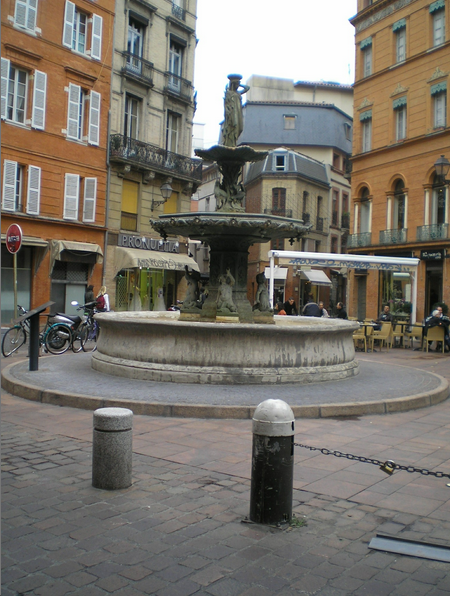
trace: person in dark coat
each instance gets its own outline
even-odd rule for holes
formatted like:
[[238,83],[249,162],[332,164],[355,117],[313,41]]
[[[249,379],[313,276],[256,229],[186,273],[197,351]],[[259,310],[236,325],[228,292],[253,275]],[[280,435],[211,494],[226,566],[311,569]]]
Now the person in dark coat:
[[92,285],[88,285],[85,292],[84,297],[84,303],[86,304],[95,300],[95,296],[93,290],[94,286]]
[[337,318],[342,319],[348,319],[348,316],[346,311],[342,302],[338,302],[336,307],[337,309]]
[[309,294],[307,303],[306,304],[303,309],[302,314],[303,316],[316,317],[320,317],[322,316],[322,312],[317,303],[315,302],[312,294]]
[[285,309],[287,315],[296,316],[298,315],[298,313],[296,305],[294,299],[290,296],[289,300],[284,303],[284,311]]

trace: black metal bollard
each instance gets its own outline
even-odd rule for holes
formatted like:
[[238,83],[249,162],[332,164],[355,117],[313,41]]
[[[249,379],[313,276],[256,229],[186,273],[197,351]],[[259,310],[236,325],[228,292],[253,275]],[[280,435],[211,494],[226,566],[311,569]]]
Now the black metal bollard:
[[253,418],[253,438],[250,513],[250,520],[254,522],[269,525],[278,525],[289,523],[292,517],[293,474],[294,454],[294,429],[295,419],[291,407],[282,400],[268,399],[257,406]]

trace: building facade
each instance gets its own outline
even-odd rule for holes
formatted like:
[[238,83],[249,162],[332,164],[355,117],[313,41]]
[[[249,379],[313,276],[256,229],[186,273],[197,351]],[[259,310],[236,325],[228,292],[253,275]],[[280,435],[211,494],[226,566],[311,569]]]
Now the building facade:
[[17,257],[18,303],[28,309],[52,300],[56,309],[71,312],[70,305],[71,300],[83,301],[85,288],[88,282],[99,288],[102,278],[106,216],[107,181],[106,168],[114,12],[114,4],[106,0],[91,1],[33,0],[7,0],[2,2],[1,75],[2,191],[2,324],[8,324],[14,317],[13,257],[5,248],[5,233],[13,222],[21,227],[24,240]]
[[[352,188],[352,232],[348,240],[348,253],[421,258],[418,279],[418,302],[416,316],[419,321],[427,316],[436,302],[450,302],[450,254],[448,181],[437,173],[435,164],[443,154],[445,160],[450,159],[450,143],[447,92],[450,70],[450,7],[447,1],[403,0],[358,0],[358,14],[351,21],[356,31],[356,78],[354,86],[354,133],[351,184]],[[375,317],[384,303],[390,303],[392,311],[407,317],[410,311],[411,283],[409,276],[387,272],[357,272],[351,275],[351,299],[348,310],[358,318]]]
[[190,212],[191,196],[201,182],[201,160],[191,159],[193,119],[195,108],[193,82],[196,39],[196,0],[156,0],[149,2],[142,0],[117,0],[111,105],[109,169],[109,196],[105,280],[114,310],[161,310],[163,301],[166,308],[183,296],[178,284],[183,283],[185,265],[198,269],[194,260],[189,256],[186,239],[170,238],[163,241],[150,225],[150,220],[164,213]]

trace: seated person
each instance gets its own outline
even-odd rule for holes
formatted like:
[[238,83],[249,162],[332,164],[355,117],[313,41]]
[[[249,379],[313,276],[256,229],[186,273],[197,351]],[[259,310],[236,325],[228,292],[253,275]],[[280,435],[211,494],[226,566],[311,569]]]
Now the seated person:
[[289,300],[284,303],[284,311],[285,309],[287,315],[296,316],[298,315],[298,313],[294,299],[290,296]]
[[374,330],[380,330],[383,322],[393,322],[393,317],[391,313],[390,312],[390,307],[387,305],[385,305],[383,310],[379,315],[376,321],[376,325],[374,326]]
[[329,318],[329,316],[328,311],[324,308],[324,304],[321,300],[318,305],[321,310],[321,317],[325,318]]
[[279,300],[276,304],[275,309],[275,313],[273,314],[280,315],[286,315],[286,311],[284,309],[283,303],[280,301]]
[[320,309],[318,304],[315,302],[312,294],[308,294],[308,300],[302,311],[302,315],[304,316],[315,317],[321,317],[322,315],[321,309]]
[[348,319],[348,316],[346,311],[342,302],[338,302],[336,306],[337,310],[337,318],[342,319]]
[[433,327],[440,326],[444,327],[444,332],[445,350],[446,352],[450,351],[450,337],[449,333],[450,329],[450,320],[448,316],[443,315],[443,311],[441,306],[438,306],[432,313],[430,316],[425,319],[425,326],[424,333],[426,337],[428,329]]

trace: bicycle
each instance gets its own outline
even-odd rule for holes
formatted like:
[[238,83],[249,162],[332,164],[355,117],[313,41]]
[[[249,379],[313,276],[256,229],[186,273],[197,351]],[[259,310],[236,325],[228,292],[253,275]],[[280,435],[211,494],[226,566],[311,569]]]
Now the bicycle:
[[[45,327],[39,334],[39,348],[44,347],[44,351],[57,355],[65,353],[70,347],[72,343],[72,333],[69,326],[61,323],[49,324],[49,318],[53,315],[47,314],[47,321]],[[12,327],[3,335],[1,348],[3,356],[8,357],[14,353],[27,342],[27,339],[30,334],[30,323],[29,319],[25,319]],[[18,304],[17,308],[20,316],[25,315],[28,311]]]
[[[84,310],[83,320],[76,329],[73,330],[72,347],[73,352],[77,353],[82,350],[86,352],[93,351],[96,349],[96,339],[98,336],[98,331],[95,334],[95,342],[94,339],[94,335],[93,331],[94,327],[98,330],[98,325],[93,318],[95,311],[95,301],[79,306],[77,301],[72,301],[71,306],[78,306],[78,311]],[[85,347],[83,349],[83,343]]]

